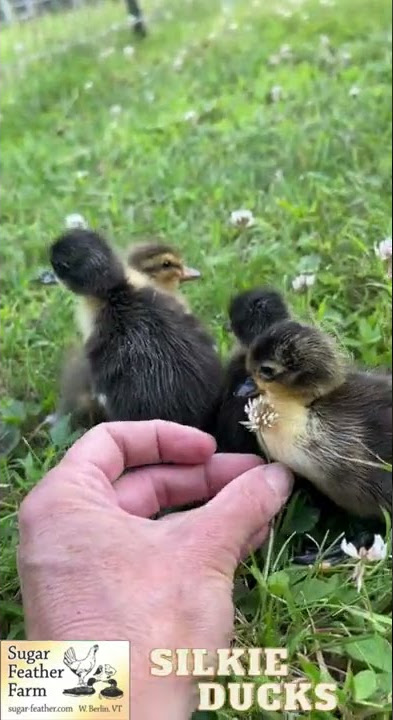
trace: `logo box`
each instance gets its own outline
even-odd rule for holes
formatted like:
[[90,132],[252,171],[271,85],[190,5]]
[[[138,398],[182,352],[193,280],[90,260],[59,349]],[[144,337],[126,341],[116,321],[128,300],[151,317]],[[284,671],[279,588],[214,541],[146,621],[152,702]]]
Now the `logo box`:
[[0,715],[3,720],[87,720],[94,717],[122,720],[130,720],[130,643],[126,641],[1,641],[1,680],[0,684],[1,694]]

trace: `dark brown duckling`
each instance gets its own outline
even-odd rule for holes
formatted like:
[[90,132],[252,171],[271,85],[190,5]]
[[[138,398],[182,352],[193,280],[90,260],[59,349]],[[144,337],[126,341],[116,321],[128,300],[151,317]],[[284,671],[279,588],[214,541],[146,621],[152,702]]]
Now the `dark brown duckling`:
[[102,689],[99,696],[102,699],[114,699],[123,697],[124,693],[117,685],[117,681],[113,679],[106,680],[109,686]]
[[256,437],[263,452],[270,460],[280,461],[305,478],[324,494],[349,513],[362,517],[382,518],[381,507],[391,513],[392,497],[392,477],[391,473],[392,453],[392,382],[388,375],[360,371],[350,366],[340,353],[333,339],[316,328],[286,318],[268,325],[251,343],[246,354],[246,369],[249,376],[236,391],[238,396],[249,400],[246,412],[248,427]]
[[75,697],[79,697],[90,696],[95,694],[95,690],[94,685],[98,680],[94,678],[89,678],[85,684],[79,685],[73,688],[63,690],[63,695],[69,695]]
[[[183,284],[201,277],[201,273],[196,269],[186,266],[180,253],[170,245],[157,239],[146,241],[132,246],[125,252],[124,260],[128,281],[140,287],[150,284],[162,291],[174,295],[183,306],[185,310],[189,310],[188,303],[181,294],[180,290]],[[105,408],[100,402],[101,398],[94,393],[89,361],[82,346],[76,346],[68,352],[63,366],[60,381],[60,398],[58,407],[53,419],[56,420],[68,414],[71,418],[72,428],[82,427],[87,428],[104,421],[106,417]],[[77,315],[84,328],[84,308],[79,305]]]
[[136,420],[160,418],[205,429],[209,424],[219,396],[222,379],[222,367],[212,339],[201,324],[175,297],[154,287],[148,282],[135,282],[128,276],[123,263],[101,236],[90,230],[75,229],[60,236],[51,247],[51,264],[58,278],[73,292],[82,297],[80,324],[84,339],[84,348],[90,367],[95,395],[99,397],[107,420]]
[[233,298],[229,306],[230,327],[238,342],[226,365],[223,385],[223,389],[214,432],[220,452],[228,452],[261,454],[261,449],[255,435],[251,433],[241,424],[245,419],[244,409],[245,403],[244,398],[239,396],[236,391],[247,379],[249,374],[246,365],[247,347],[263,330],[276,321],[289,317],[289,311],[281,295],[275,289],[262,287],[246,291]]

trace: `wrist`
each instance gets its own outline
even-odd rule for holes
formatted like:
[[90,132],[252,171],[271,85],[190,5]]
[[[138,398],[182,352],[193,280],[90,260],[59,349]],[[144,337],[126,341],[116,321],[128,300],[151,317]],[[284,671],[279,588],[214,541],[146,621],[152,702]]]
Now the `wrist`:
[[151,675],[150,650],[138,648],[134,646],[131,650],[131,681],[130,686],[132,720],[188,720],[198,704],[197,687],[195,680],[192,676],[178,676],[173,673],[165,677]]
[[130,707],[133,720],[189,720],[197,705],[196,687],[194,683],[181,683],[179,679],[165,678],[153,678],[148,681],[135,681],[131,678],[130,696],[131,695]]

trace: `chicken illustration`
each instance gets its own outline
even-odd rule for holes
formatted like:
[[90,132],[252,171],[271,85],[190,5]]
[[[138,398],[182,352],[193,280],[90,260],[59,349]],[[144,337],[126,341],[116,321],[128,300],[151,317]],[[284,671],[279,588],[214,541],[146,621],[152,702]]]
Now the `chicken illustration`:
[[84,680],[94,668],[96,661],[96,654],[99,648],[98,644],[94,644],[85,658],[81,659],[76,659],[75,651],[73,647],[68,648],[64,654],[63,662],[78,678],[78,685],[80,686],[84,685]]

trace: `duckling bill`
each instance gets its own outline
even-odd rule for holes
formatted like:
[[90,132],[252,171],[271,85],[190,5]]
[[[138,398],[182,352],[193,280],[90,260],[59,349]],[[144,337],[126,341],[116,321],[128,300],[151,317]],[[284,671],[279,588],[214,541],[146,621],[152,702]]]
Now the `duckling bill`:
[[[137,269],[130,273],[103,237],[89,230],[74,229],[61,235],[51,246],[51,264],[57,276],[71,291],[82,298],[81,328],[84,338],[84,350],[90,370],[95,395],[100,398],[107,420],[136,420],[160,418],[205,429],[208,425],[219,396],[222,378],[222,367],[212,338],[193,314],[169,291],[158,289]],[[171,267],[171,271],[181,272],[184,280],[197,277],[195,272]],[[156,266],[152,257],[151,275],[170,268]]]
[[245,353],[245,375],[235,391],[236,398],[247,401],[243,423],[255,436],[260,447],[270,460],[280,461],[308,480],[338,505],[350,513],[363,517],[382,517],[381,508],[391,512],[392,498],[392,479],[390,466],[392,462],[392,387],[391,378],[382,374],[359,371],[346,363],[332,339],[317,329],[286,318],[270,324],[258,335],[253,338]]

